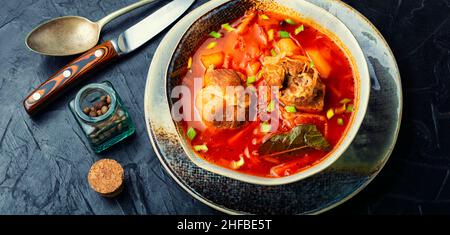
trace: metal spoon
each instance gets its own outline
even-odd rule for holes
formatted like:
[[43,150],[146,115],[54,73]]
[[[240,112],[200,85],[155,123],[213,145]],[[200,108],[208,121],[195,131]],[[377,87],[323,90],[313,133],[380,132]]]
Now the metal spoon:
[[37,53],[53,56],[67,56],[82,53],[92,48],[97,45],[102,27],[117,17],[142,6],[157,0],[142,0],[114,12],[105,17],[97,22],[93,22],[85,18],[77,16],[68,16],[56,18],[40,25],[33,30],[26,38],[26,44],[29,49]]

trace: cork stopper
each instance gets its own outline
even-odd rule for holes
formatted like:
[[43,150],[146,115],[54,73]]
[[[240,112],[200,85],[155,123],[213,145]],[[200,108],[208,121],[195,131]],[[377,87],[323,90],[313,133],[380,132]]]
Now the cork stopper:
[[88,175],[88,182],[91,188],[95,191],[103,196],[108,197],[113,197],[117,195],[122,191],[124,178],[124,170],[120,164],[116,161],[111,159],[103,159],[94,163],[91,168]]

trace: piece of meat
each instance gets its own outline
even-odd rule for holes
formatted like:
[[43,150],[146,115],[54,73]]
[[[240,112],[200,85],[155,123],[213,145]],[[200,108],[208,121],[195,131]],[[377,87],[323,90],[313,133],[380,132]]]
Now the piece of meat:
[[[247,119],[248,109],[248,99],[245,97],[241,97],[239,94],[235,95],[227,93],[227,87],[242,87],[242,80],[244,79],[244,75],[233,70],[227,69],[216,69],[210,68],[206,73],[204,79],[204,86],[200,91],[196,99],[196,106],[200,113],[205,124],[212,125],[217,128],[224,129],[236,128],[245,124]],[[238,116],[238,112],[240,112],[241,116]]]
[[275,85],[280,86],[280,90],[281,94],[280,99],[285,105],[294,106],[300,111],[313,112],[319,112],[323,110],[325,93],[325,86],[321,80],[318,71],[314,68],[310,68],[309,60],[305,57],[300,56],[292,58],[284,57],[269,57],[264,60],[263,76],[268,85]]
[[211,66],[207,71],[204,77],[203,83],[204,87],[209,86],[219,86],[223,88],[226,88],[226,86],[241,86],[242,84],[242,80],[245,79],[243,74],[230,69],[213,69]]
[[263,75],[264,78],[268,86],[278,86],[281,88],[284,82],[285,76],[285,70],[282,65],[278,64],[268,64],[264,66],[262,71]]
[[294,105],[298,111],[312,112],[318,112],[322,111],[324,106],[325,86],[322,81],[318,79],[312,87],[313,81],[312,76],[308,74],[304,74],[298,77],[292,77],[290,84],[285,90],[281,91],[281,95],[280,99],[284,104],[289,105]]
[[309,69],[309,63],[306,62],[306,58],[302,57],[299,57],[299,59],[291,59],[287,57],[286,57],[281,60],[281,63],[289,77],[294,77],[299,75],[305,72],[307,73],[310,72],[314,72],[310,70]]

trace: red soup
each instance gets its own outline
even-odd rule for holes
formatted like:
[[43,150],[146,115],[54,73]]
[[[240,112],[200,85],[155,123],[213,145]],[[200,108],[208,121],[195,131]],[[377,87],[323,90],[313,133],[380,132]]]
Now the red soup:
[[[192,109],[191,113],[198,120],[183,120],[182,124],[186,138],[195,152],[209,162],[244,173],[265,177],[281,177],[291,175],[308,168],[324,159],[342,139],[352,119],[355,100],[355,79],[350,62],[341,48],[330,38],[306,22],[269,12],[249,11],[242,18],[224,25],[219,29],[205,36],[205,40],[187,62],[188,71],[181,82],[194,94],[203,94],[201,99],[196,95],[190,100]],[[236,96],[227,97],[227,93],[218,94],[210,91],[224,91],[227,86],[241,86],[245,89],[251,87],[261,97],[259,87],[264,86],[277,96],[266,95],[261,99],[266,102],[264,106],[258,106],[256,117],[243,120],[237,118],[238,110],[245,110],[248,114],[249,106],[248,98],[237,101]],[[205,103],[216,102],[212,97],[224,102],[214,106],[213,111],[204,112]],[[276,113],[278,122],[263,120],[262,111],[267,114]],[[212,115],[216,118],[218,109],[223,109],[223,119],[211,119]],[[200,86],[194,86],[194,82],[197,77],[203,82]],[[230,115],[225,111],[230,109],[237,112]]]

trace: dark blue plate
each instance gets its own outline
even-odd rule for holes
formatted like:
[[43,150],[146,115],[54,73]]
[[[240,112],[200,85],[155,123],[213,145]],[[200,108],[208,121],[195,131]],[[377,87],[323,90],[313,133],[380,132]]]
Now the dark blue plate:
[[354,34],[365,54],[369,67],[372,85],[369,105],[365,119],[354,141],[344,154],[329,168],[313,176],[295,183],[278,186],[265,186],[250,184],[224,177],[202,169],[191,162],[181,146],[182,142],[176,125],[171,118],[167,92],[174,82],[166,76],[169,66],[177,66],[170,62],[180,40],[191,25],[200,18],[208,15],[221,13],[219,9],[234,6],[239,1],[215,0],[207,3],[193,11],[176,24],[166,36],[156,52],[148,74],[145,96],[145,113],[150,140],[161,162],[167,171],[181,187],[197,199],[218,210],[234,214],[317,214],[330,209],[346,201],[362,190],[380,172],[393,150],[399,130],[402,111],[402,91],[400,77],[395,59],[388,45],[377,29],[364,17],[355,10],[340,1],[330,0],[307,0],[330,12],[343,22]]

